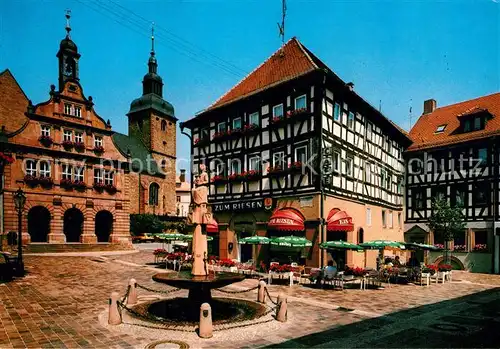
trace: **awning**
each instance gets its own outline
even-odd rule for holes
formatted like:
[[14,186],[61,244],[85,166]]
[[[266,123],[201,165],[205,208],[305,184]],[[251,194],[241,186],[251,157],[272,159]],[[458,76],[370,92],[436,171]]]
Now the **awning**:
[[211,222],[206,226],[206,231],[210,233],[218,233],[219,231],[217,220],[216,222],[215,219],[212,218]]
[[337,208],[333,208],[329,213],[327,220],[327,231],[354,231],[354,226],[352,222],[352,218],[344,211]]
[[290,208],[284,208],[274,212],[270,219],[268,223],[268,229],[272,229],[284,231],[305,231],[304,218],[302,214],[297,210]]

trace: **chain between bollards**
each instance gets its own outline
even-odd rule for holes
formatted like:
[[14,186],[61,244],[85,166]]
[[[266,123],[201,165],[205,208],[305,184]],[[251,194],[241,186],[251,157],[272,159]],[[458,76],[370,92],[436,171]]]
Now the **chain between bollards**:
[[176,288],[169,290],[157,290],[138,284],[136,284],[137,287],[145,290],[151,292],[159,293],[163,294],[167,294],[178,291],[182,290],[180,288]]
[[216,291],[217,291],[230,294],[235,294],[244,293],[248,292],[253,291],[259,288],[259,286],[258,286],[245,290],[231,291],[220,289],[222,288],[213,289]]

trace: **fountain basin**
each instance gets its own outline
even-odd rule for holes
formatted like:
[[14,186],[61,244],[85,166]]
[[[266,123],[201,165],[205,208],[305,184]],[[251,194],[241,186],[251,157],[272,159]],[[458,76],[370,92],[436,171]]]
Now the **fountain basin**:
[[207,303],[211,304],[212,300],[211,294],[211,290],[215,288],[219,288],[244,280],[245,276],[234,273],[223,273],[211,274],[204,276],[198,276],[192,275],[190,271],[182,271],[178,273],[159,273],[152,276],[153,280],[157,282],[164,283],[170,286],[183,289],[188,289],[189,293],[188,297],[191,308],[191,312],[195,313],[199,311],[200,307],[203,303]]

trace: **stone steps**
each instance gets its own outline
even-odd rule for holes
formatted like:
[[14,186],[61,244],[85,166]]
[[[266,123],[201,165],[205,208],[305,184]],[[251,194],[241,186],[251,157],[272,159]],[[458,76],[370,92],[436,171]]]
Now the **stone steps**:
[[134,246],[130,245],[103,243],[90,244],[86,243],[66,243],[62,244],[44,243],[31,243],[31,244],[24,246],[24,253],[54,253],[61,252],[59,253],[70,252],[88,252],[111,251],[115,251],[134,250]]

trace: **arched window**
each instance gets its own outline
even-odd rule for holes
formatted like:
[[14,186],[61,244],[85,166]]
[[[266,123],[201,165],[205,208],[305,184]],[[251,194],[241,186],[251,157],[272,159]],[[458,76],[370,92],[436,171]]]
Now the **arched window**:
[[161,162],[161,168],[164,172],[166,170],[166,166],[167,164],[165,159],[164,158]]
[[149,189],[149,205],[153,205],[156,206],[158,205],[159,193],[159,185],[156,183],[151,183]]
[[162,131],[166,131],[167,124],[165,120],[162,120],[161,123],[161,129]]
[[363,243],[364,241],[364,232],[363,228],[360,227],[358,230],[358,244]]

